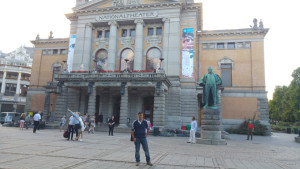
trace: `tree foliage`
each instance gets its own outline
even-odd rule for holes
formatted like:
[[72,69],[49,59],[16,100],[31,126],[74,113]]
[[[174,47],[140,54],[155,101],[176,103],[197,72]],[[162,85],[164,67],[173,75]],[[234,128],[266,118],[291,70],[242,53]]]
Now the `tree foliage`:
[[270,117],[272,120],[281,121],[291,122],[300,121],[300,67],[293,71],[292,75],[293,79],[290,85],[288,86],[277,86],[273,95],[273,99],[269,101],[269,107]]

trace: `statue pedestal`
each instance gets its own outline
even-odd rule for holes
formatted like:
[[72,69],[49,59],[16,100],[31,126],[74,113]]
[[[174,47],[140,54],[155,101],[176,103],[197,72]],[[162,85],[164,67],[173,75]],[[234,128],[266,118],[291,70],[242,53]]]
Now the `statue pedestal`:
[[221,138],[221,118],[220,111],[217,109],[204,109],[202,112],[202,122],[201,120],[202,125],[201,134],[201,138],[199,139],[197,139],[197,143],[200,144],[220,145],[227,145],[227,144],[226,140],[222,139]]

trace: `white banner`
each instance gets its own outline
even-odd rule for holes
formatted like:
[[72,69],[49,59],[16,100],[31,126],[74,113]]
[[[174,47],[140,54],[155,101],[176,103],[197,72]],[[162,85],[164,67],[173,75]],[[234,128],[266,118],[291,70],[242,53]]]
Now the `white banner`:
[[76,35],[72,35],[70,36],[69,47],[68,55],[67,66],[67,72],[71,72],[72,70],[73,61],[74,53],[76,39]]

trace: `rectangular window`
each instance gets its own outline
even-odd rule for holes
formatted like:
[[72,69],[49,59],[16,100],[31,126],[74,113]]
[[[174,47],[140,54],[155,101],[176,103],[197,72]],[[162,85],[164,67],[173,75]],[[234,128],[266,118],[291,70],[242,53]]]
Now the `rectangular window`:
[[50,55],[52,55],[52,50],[48,50],[47,54]]
[[47,50],[42,50],[42,55],[47,55]]
[[224,43],[217,43],[217,49],[224,49]]
[[102,31],[98,31],[97,34],[97,38],[102,38],[102,35],[103,37]]
[[53,50],[53,55],[57,55],[58,54],[58,50],[56,49]]
[[133,37],[135,36],[135,29],[130,29],[130,36]]
[[60,52],[61,55],[65,55],[66,53],[66,49],[61,49]]
[[148,36],[153,36],[153,28],[148,28]]
[[227,48],[230,49],[234,49],[235,47],[235,43],[233,42],[231,42],[227,44]]
[[158,27],[156,31],[156,35],[161,35],[162,33],[162,28],[160,27]]
[[221,64],[222,80],[222,82],[225,87],[228,86],[226,87],[232,86],[232,64]]
[[122,37],[126,37],[127,35],[127,29],[122,29]]
[[105,32],[105,38],[109,38],[110,32],[111,31],[107,30]]

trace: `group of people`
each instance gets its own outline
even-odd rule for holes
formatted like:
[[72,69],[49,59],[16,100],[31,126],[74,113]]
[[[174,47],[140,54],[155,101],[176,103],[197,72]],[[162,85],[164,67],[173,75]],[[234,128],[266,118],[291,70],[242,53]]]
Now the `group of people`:
[[34,114],[33,119],[31,117],[29,113],[22,113],[20,116],[20,130],[23,130],[24,128],[24,124],[27,131],[30,126],[31,126],[33,120],[34,127],[33,128],[33,133],[36,133],[36,130],[40,128],[39,127],[42,117],[41,116],[41,112],[39,111],[38,113]]
[[[90,117],[90,116],[85,114],[82,116],[80,116],[80,112],[72,112],[72,111],[68,109],[71,115],[69,118],[69,121],[67,126],[67,130],[69,134],[67,139],[70,140],[70,137],[72,141],[73,139],[73,135],[75,131],[75,135],[76,133],[75,141],[82,141],[83,137],[83,133],[86,128],[87,128],[88,132],[94,134],[95,122],[95,117]],[[66,120],[64,115],[61,120],[61,124],[60,131],[63,129],[66,123]]]

